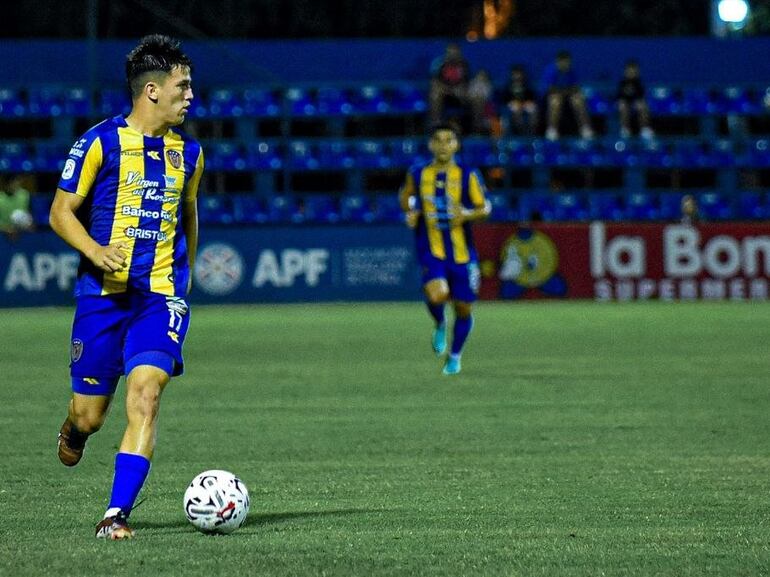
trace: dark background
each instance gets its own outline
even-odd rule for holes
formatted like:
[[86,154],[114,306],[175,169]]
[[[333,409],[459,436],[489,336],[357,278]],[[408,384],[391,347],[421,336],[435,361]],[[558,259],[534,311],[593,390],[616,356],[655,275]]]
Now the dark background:
[[[93,31],[99,38],[133,38],[151,31],[173,33],[178,36],[197,38],[228,37],[250,39],[276,38],[461,37],[481,21],[483,0],[220,0],[173,0],[162,2],[143,0],[37,0],[33,2],[4,3],[0,27],[0,38],[46,37],[51,38],[81,38],[89,34],[88,15],[95,6],[97,16]],[[576,36],[709,35],[710,0],[513,0],[515,10],[502,36]],[[770,0],[753,0],[751,4],[754,16],[747,32],[756,34],[770,34]]]

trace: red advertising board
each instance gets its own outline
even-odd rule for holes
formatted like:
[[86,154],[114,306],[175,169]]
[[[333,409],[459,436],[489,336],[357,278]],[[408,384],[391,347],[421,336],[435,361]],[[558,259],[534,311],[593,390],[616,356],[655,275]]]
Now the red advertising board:
[[770,223],[735,223],[691,225],[671,224],[612,224],[595,222],[588,224],[534,224],[530,225],[480,224],[474,230],[482,272],[481,299],[577,298],[603,300],[693,300],[697,299],[726,300],[767,300],[770,274]]

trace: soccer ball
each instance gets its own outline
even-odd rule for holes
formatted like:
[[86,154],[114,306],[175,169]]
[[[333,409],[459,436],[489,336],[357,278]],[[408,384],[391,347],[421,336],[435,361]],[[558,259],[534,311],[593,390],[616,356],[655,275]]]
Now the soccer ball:
[[241,480],[230,472],[222,470],[209,470],[201,473],[194,478],[187,488],[184,495],[184,509],[187,518],[195,528],[205,533],[214,534],[230,534],[245,523],[249,509],[250,503],[247,487]]

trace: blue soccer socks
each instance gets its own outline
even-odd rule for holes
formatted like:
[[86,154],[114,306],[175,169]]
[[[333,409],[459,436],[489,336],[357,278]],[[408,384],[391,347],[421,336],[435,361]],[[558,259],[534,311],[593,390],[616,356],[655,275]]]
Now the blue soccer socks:
[[435,321],[437,325],[445,325],[445,307],[444,303],[436,305],[430,303],[426,303],[428,308],[429,312]]
[[460,355],[465,342],[473,327],[473,316],[463,317],[459,317],[455,319],[453,330],[453,337],[451,349],[451,355]]
[[148,475],[150,468],[150,461],[144,456],[126,453],[117,453],[115,460],[115,471],[111,497],[108,510],[120,509],[127,516],[131,511],[138,495]]

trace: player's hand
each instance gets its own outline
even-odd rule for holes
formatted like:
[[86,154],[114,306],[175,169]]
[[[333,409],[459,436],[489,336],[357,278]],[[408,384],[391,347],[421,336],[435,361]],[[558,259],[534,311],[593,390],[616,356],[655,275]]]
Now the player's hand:
[[95,266],[106,272],[121,272],[125,269],[127,262],[125,249],[129,246],[121,241],[107,246],[99,246],[95,250],[93,254],[89,257]]
[[408,227],[414,229],[417,225],[418,221],[422,211],[416,210],[408,210],[405,214],[405,220]]
[[459,204],[450,204],[447,210],[448,215],[451,222],[455,224],[462,224],[469,220],[470,215],[470,211],[463,206]]

